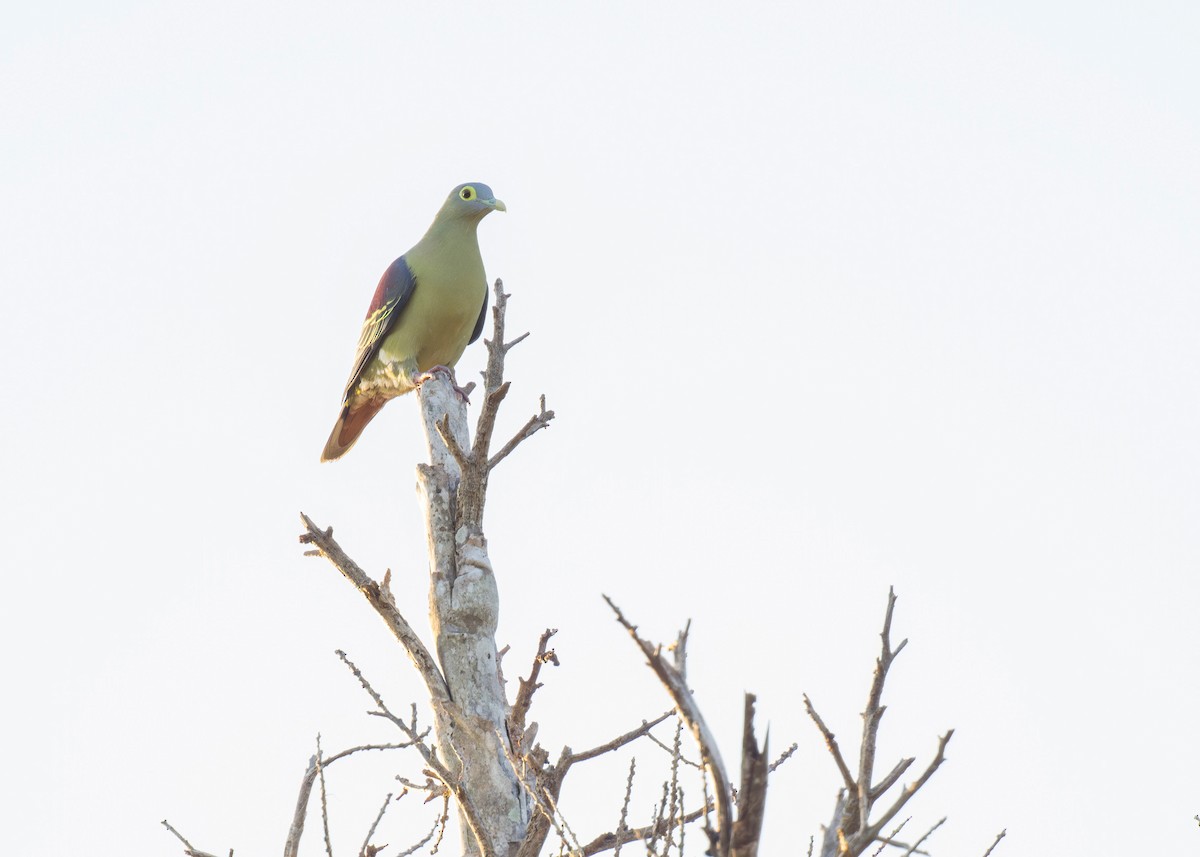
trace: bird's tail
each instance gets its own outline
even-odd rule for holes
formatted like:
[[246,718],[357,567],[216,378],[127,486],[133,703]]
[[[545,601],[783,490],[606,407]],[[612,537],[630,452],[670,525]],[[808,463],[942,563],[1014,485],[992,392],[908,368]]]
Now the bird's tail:
[[366,426],[384,405],[386,400],[380,399],[369,399],[358,403],[352,409],[349,404],[344,405],[321,456],[322,462],[335,460],[347,452],[354,444]]

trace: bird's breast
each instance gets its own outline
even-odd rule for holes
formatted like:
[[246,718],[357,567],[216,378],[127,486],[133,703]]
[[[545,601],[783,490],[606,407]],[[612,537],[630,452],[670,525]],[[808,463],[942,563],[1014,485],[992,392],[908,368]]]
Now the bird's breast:
[[391,361],[415,360],[418,371],[426,371],[437,365],[452,366],[461,357],[476,323],[486,294],[485,275],[477,244],[473,241],[454,252],[452,248],[434,248],[441,251],[408,259],[416,284],[409,304],[382,345],[379,357]]

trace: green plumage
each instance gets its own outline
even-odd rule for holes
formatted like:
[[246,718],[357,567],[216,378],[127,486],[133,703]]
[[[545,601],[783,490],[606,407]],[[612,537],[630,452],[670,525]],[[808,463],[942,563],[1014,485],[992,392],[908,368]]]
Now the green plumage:
[[476,233],[479,221],[491,211],[506,209],[485,184],[462,184],[452,191],[423,238],[389,267],[382,277],[362,327],[354,367],[344,393],[341,412],[323,452],[322,461],[337,459],[351,447],[367,424],[389,399],[414,390],[421,375],[438,366],[454,366],[469,343],[479,337],[486,308],[487,285]]

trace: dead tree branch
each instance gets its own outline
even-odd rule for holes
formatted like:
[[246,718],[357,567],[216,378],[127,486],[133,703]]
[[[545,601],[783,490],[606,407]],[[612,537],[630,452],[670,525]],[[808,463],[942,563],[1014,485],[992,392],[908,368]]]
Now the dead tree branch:
[[[360,857],[376,857],[379,851],[385,849],[388,845],[378,846],[372,846],[371,841],[376,831],[378,826],[392,801],[393,794],[389,792],[386,796],[373,822],[369,828],[363,843],[360,849]],[[403,796],[404,792],[400,795]]]
[[[317,757],[313,756],[309,761],[300,786],[292,822],[285,842],[284,857],[296,857],[304,828],[309,800],[313,786],[318,776]],[[400,749],[416,746],[411,742],[361,745],[347,749],[321,760],[321,767],[326,769],[336,761],[362,751]]]
[[860,750],[860,763],[856,786],[857,808],[859,815],[859,829],[867,829],[871,800],[870,792],[876,751],[876,744],[880,721],[886,708],[881,702],[883,688],[891,664],[907,644],[907,639],[903,640],[895,650],[891,648],[890,637],[891,625],[896,597],[890,588],[883,629],[881,633],[881,654],[878,658],[866,708],[863,713],[864,725]]
[[[687,643],[690,621],[671,647],[672,661],[668,662],[663,653],[663,648],[643,639],[612,600],[603,596],[619,622],[631,636],[670,695],[682,720],[688,727],[700,750],[701,762],[707,774],[705,778],[705,814],[709,804],[707,792],[708,777],[712,780],[717,821],[716,828],[712,829],[706,816],[705,828],[712,842],[712,852],[718,857],[755,857],[761,835],[768,776],[767,742],[759,749],[753,726],[755,696],[746,693],[741,772],[741,790],[738,794],[736,820],[734,814],[734,790],[714,739],[686,682]],[[677,745],[673,750],[672,783],[681,757]],[[673,789],[669,789],[668,796],[674,802]]]
[[[1006,835],[1007,831],[1004,828],[996,837],[994,841],[983,855],[983,857],[989,857],[1000,842]],[[1198,823],[1200,823],[1200,818],[1198,818]]]
[[[563,748],[556,763],[549,765],[545,764],[547,753],[538,745],[526,751],[523,760],[534,773],[538,788],[553,801],[558,801],[567,774],[577,762],[587,761],[625,746],[642,737],[653,738],[651,730],[676,713],[672,709],[649,721],[643,721],[641,725],[605,743],[578,753],[567,747]],[[530,822],[528,835],[517,853],[517,857],[535,857],[540,854],[546,839],[555,821],[542,812],[534,815]],[[619,847],[621,843],[633,840],[614,840],[614,844],[607,847]]]
[[550,423],[555,417],[555,411],[547,410],[545,396],[541,395],[539,399],[539,412],[529,418],[525,425],[488,461],[488,470],[493,469],[522,443],[540,430],[548,427]]
[[882,703],[882,694],[890,666],[908,642],[904,639],[894,649],[891,644],[891,628],[896,598],[894,590],[890,589],[881,636],[881,652],[877,659],[866,707],[862,714],[863,723],[857,776],[851,772],[833,733],[820,717],[808,696],[804,696],[806,710],[823,737],[843,781],[834,814],[823,841],[821,857],[857,857],[875,842],[889,840],[881,833],[945,760],[945,749],[955,730],[949,730],[940,738],[934,758],[917,779],[901,789],[893,802],[873,822],[870,817],[878,802],[895,785],[914,762],[913,758],[903,758],[877,783],[872,783],[880,723],[886,707]]
[[649,736],[650,730],[675,714],[673,709],[660,715],[652,721],[643,721],[641,725],[603,744],[579,753],[567,751],[567,766],[580,762],[589,760],[622,747],[644,736]]
[[878,848],[873,852],[872,857],[879,857],[888,845],[895,847],[908,847],[895,839],[911,820],[911,815],[902,821],[888,834],[880,837],[876,840],[880,843]]
[[333,857],[333,850],[330,836],[326,786],[322,756],[323,756],[319,732],[317,738],[316,768],[320,789],[320,798],[321,812],[324,836],[324,842],[326,849],[327,857]]
[[815,709],[808,695],[802,694],[803,699],[807,713],[814,722],[824,738],[827,748],[833,757],[838,769],[842,776],[845,788],[851,792],[855,791],[855,781],[843,756],[834,734],[826,725]]
[[527,734],[526,721],[534,694],[542,685],[538,680],[542,664],[549,663],[559,666],[559,660],[554,650],[546,648],[550,638],[557,633],[557,629],[546,629],[539,639],[538,648],[533,661],[528,679],[518,678],[519,688],[517,696],[509,711],[507,718],[508,734],[516,745],[513,750],[520,755],[530,748],[536,733],[536,723],[531,734]]
[[769,728],[760,749],[754,733],[755,695],[747,693],[745,697],[742,759],[741,768],[741,785],[737,795],[738,816],[734,824],[730,839],[730,854],[734,857],[756,857],[763,824],[768,778]]
[[582,846],[581,853],[586,857],[619,847],[632,842],[646,840],[652,837],[666,835],[671,827],[681,827],[702,818],[709,807],[701,807],[680,815],[671,823],[664,818],[645,826],[602,834],[590,842]]
[[[510,383],[504,380],[504,366],[507,353],[530,334],[524,334],[509,342],[505,341],[505,319],[509,295],[504,292],[502,280],[496,279],[493,290],[495,298],[492,310],[493,327],[491,339],[485,340],[488,354],[487,364],[483,372],[484,387],[482,404],[476,425],[473,443],[466,443],[465,409],[460,430],[451,432],[450,414],[455,408],[446,403],[423,407],[425,414],[446,414],[433,424],[461,474],[461,483],[452,478],[452,486],[456,491],[457,508],[455,519],[455,530],[464,525],[473,531],[481,528],[490,471],[502,459],[508,455],[523,441],[548,425],[554,418],[554,412],[546,409],[544,395],[540,397],[540,410],[494,457],[488,458],[500,405],[509,392]],[[423,384],[417,394],[425,401]]]
[[386,572],[382,583],[376,582],[348,556],[334,539],[332,528],[321,530],[306,514],[300,513],[306,532],[300,536],[300,543],[314,545],[315,551],[308,554],[323,556],[349,580],[364,596],[401,644],[426,684],[432,699],[436,701],[448,701],[450,697],[446,682],[435,661],[412,627],[399,611],[390,589],[390,570]]
[[[178,838],[184,846],[186,857],[215,857],[217,856],[199,850],[194,848],[188,840],[181,834],[165,819],[160,822],[165,828]],[[230,853],[231,857],[233,852],[231,848]]]
[[681,634],[674,651],[674,664],[668,663],[662,653],[662,647],[653,645],[639,636],[636,629],[608,596],[602,596],[616,615],[617,620],[626,630],[647,659],[647,663],[659,678],[672,698],[681,717],[688,726],[700,750],[702,761],[713,780],[718,821],[716,849],[720,857],[729,853],[733,822],[732,788],[716,743],[684,679],[683,672],[686,666],[686,631]]
[[[673,748],[662,741],[652,734],[647,734],[648,740],[656,746],[668,754],[673,756],[674,752]],[[704,770],[703,764],[694,761],[681,754],[677,760],[682,764],[700,770]]]
[[[408,857],[422,848],[436,836],[437,840],[430,852],[435,853],[443,835],[449,814],[449,795],[444,796],[442,809],[428,833],[420,840],[401,852],[395,857]],[[365,855],[365,857],[373,857],[373,855]]]
[[[412,706],[411,720],[407,722],[397,716],[387,707],[382,698],[353,662],[340,650],[336,653],[352,672],[375,702],[378,710],[368,713],[385,718],[397,726],[421,755],[427,766],[426,775],[436,777],[455,798],[463,820],[478,846],[482,857],[494,857],[496,851],[486,833],[487,829],[473,798],[460,777],[455,775],[439,757],[436,749],[424,741],[429,731],[417,732],[416,705]],[[453,703],[448,703],[445,708],[454,708]]]
[[789,759],[791,758],[798,748],[798,743],[794,743],[773,762],[768,767],[768,773],[772,773]]
[[919,850],[921,845],[939,828],[947,821],[947,817],[943,817],[925,832],[919,839],[905,850],[903,857],[910,857],[915,854],[920,855],[927,855],[929,852]]

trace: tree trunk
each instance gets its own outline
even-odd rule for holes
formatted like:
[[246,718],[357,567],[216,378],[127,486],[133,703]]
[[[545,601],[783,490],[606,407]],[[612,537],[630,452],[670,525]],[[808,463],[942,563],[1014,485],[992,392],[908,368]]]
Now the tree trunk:
[[[528,800],[508,759],[513,749],[505,728],[508,705],[500,678],[495,636],[499,609],[498,591],[479,520],[463,521],[462,509],[483,507],[459,495],[463,486],[463,451],[471,450],[466,405],[445,373],[438,372],[418,389],[431,463],[417,466],[417,485],[426,523],[431,576],[430,614],[439,662],[449,690],[450,704],[435,702],[435,726],[439,756],[471,798],[470,816],[460,804],[464,853],[508,857],[524,838],[530,817]],[[451,438],[455,450],[447,446],[446,438]]]

